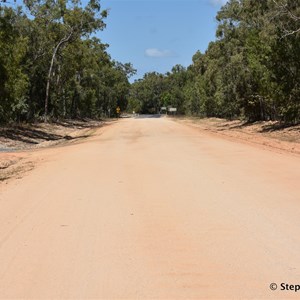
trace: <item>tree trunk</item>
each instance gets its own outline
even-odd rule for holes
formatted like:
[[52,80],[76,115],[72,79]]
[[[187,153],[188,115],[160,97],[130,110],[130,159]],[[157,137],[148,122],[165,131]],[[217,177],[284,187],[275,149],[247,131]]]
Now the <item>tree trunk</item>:
[[49,70],[47,79],[46,92],[45,103],[45,107],[44,122],[47,122],[48,108],[49,95],[50,87],[50,83],[52,71],[56,54],[58,50],[60,44],[58,44],[55,48],[53,53],[52,56],[51,62]]
[[46,90],[45,103],[44,122],[47,122],[48,110],[49,97],[50,87],[51,76],[55,59],[57,53],[59,49],[62,45],[70,40],[72,36],[73,32],[72,30],[67,37],[66,35],[63,39],[60,40],[60,41],[56,46],[54,49],[52,56],[48,74],[47,81]]

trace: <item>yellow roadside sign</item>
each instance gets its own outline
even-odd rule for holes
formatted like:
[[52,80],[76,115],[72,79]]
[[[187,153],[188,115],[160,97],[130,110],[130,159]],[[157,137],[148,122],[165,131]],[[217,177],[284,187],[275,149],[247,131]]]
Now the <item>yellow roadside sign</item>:
[[120,107],[117,107],[116,110],[116,111],[119,115],[120,111]]

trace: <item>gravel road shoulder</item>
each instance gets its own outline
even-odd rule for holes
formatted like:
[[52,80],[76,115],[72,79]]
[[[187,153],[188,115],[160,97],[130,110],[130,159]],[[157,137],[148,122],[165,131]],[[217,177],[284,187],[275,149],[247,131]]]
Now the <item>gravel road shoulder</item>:
[[0,182],[6,182],[10,179],[15,178],[21,178],[27,172],[34,168],[35,164],[39,161],[37,154],[33,160],[31,155],[33,151],[39,150],[46,148],[68,145],[71,143],[77,143],[82,141],[86,138],[91,136],[100,128],[116,120],[106,121],[84,120],[65,120],[65,121],[49,123],[23,124],[17,124],[0,128]]
[[261,147],[267,148],[273,151],[280,152],[288,152],[292,154],[299,155],[300,153],[300,125],[290,126],[283,126],[278,122],[271,121],[248,123],[238,120],[231,121],[215,118],[207,118],[203,119],[195,118],[174,118],[175,121],[194,127],[212,134],[215,134],[221,137],[248,143]]

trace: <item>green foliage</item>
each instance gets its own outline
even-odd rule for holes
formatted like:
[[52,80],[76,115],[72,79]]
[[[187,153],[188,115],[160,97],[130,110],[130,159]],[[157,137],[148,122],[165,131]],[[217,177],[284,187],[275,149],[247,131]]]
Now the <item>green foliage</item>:
[[205,53],[198,51],[194,54],[191,65],[187,68],[176,64],[169,73],[163,74],[153,72],[145,74],[144,78],[130,85],[128,79],[135,71],[131,64],[115,62],[108,54],[106,50],[108,46],[92,36],[95,32],[103,30],[108,12],[101,9],[100,0],[89,0],[84,5],[76,0],[25,0],[22,8],[10,8],[2,0],[0,8],[0,122],[31,120],[42,117],[65,118],[115,116],[118,105],[123,110],[145,113],[158,113],[162,106],[176,107],[178,113],[199,116],[234,118],[242,118],[250,121],[276,119],[288,123],[300,122],[300,7],[297,1],[287,0],[230,0],[221,8],[216,17],[218,24],[215,41],[210,43]]
[[[248,0],[230,0],[221,9],[217,15],[218,27],[216,32],[217,40],[209,44],[207,51],[203,54],[198,50],[192,58],[193,63],[186,69],[177,65],[168,73],[164,75],[155,73],[148,74],[143,79],[133,84],[131,90],[131,96],[135,101],[139,101],[142,112],[156,112],[158,105],[177,107],[179,113],[200,116],[231,118],[242,118],[250,121],[275,119],[290,123],[300,122],[300,6],[291,0],[266,0],[262,1]],[[158,80],[160,82],[159,89],[157,84]]]
[[145,73],[143,80],[139,80],[134,82],[131,86],[130,95],[130,100],[131,106],[134,102],[136,109],[143,113],[158,113],[162,104],[162,92],[164,89],[163,85],[164,83],[164,79],[162,75],[155,72],[150,73]]
[[[24,68],[22,64],[27,48],[28,43],[28,39],[22,36],[17,28],[18,24],[18,19],[23,17],[19,11],[15,11],[10,8],[4,8],[0,7],[0,50],[1,48],[0,57],[0,122],[5,122],[13,118],[18,120],[26,112],[28,107],[26,103],[28,83],[28,78],[24,72]],[[18,47],[15,46],[17,43]]]
[[[0,121],[3,122],[39,119],[45,114],[53,118],[76,118],[81,117],[98,118],[104,116],[113,116],[118,105],[124,111],[127,105],[130,86],[128,78],[136,72],[130,63],[122,64],[111,59],[106,50],[108,46],[95,37],[91,37],[91,34],[105,28],[104,20],[107,16],[107,11],[101,9],[100,0],[90,0],[85,6],[74,0],[61,0],[57,1],[45,0],[26,0],[23,7],[14,9],[4,6],[0,6]],[[24,14],[25,7],[28,15]]]

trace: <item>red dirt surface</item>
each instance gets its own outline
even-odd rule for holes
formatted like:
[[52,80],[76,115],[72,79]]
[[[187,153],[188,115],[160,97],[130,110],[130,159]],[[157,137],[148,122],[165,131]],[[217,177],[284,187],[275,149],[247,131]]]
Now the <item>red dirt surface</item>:
[[[210,131],[176,122],[166,118],[138,118],[122,120],[97,130],[93,136],[77,144],[23,153],[3,154],[32,161],[36,167],[20,180],[11,179],[0,185],[0,294],[2,298],[44,299],[48,298],[105,299],[192,299],[299,298],[299,292],[280,290],[280,283],[300,284],[300,237],[299,233],[300,223],[300,156],[295,153],[279,152],[240,140],[224,138]],[[271,283],[278,283],[278,291],[272,291],[269,287]]]

